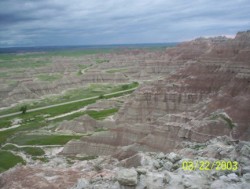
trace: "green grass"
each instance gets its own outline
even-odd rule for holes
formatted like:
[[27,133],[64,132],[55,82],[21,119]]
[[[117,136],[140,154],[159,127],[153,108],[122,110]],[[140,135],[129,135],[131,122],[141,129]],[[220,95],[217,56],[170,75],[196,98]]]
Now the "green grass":
[[56,56],[73,57],[79,57],[87,55],[98,54],[106,53],[110,53],[116,50],[109,48],[111,49],[91,49],[69,50],[60,50],[46,53],[46,56]]
[[229,128],[232,129],[236,126],[232,121],[232,120],[227,117],[223,114],[214,114],[210,116],[211,121],[212,120],[215,120],[219,118],[226,122]]
[[42,81],[48,81],[49,82],[57,80],[62,78],[62,75],[58,74],[49,74],[51,75],[47,74],[41,74],[37,76],[38,79]]
[[[41,110],[38,112],[31,112],[33,113],[48,114],[52,117],[62,114],[67,113],[72,111],[77,110],[84,107],[84,106],[95,103],[97,98],[95,99],[93,99],[80,102],[76,102],[71,104],[63,105],[56,107],[49,108],[47,109]],[[29,114],[28,112],[27,114]]]
[[18,135],[11,139],[11,143],[14,143],[20,145],[63,145],[67,143],[69,141],[73,139],[79,139],[82,137],[80,136],[79,136],[61,135]]
[[87,55],[107,53],[112,53],[110,52],[118,51],[116,50],[111,48],[109,49],[81,49],[63,50],[56,50],[48,52],[27,53],[19,54],[21,53],[11,54],[6,53],[4,54],[0,54],[0,60],[3,61],[8,61],[24,59],[44,58],[48,58],[56,56],[69,57],[79,57]]
[[24,72],[24,69],[29,68],[35,68],[45,66],[52,63],[51,59],[54,57],[81,57],[86,55],[99,54],[103,54],[113,52],[117,50],[111,48],[109,49],[82,49],[62,50],[58,50],[47,52],[27,53],[20,54],[20,53],[13,54],[13,53],[7,54],[9,53],[1,54],[0,55],[0,69],[4,68],[16,70],[17,69],[22,69]]
[[37,156],[33,156],[32,159],[34,160],[38,160],[44,162],[44,163],[49,162],[48,158],[47,158],[43,156],[41,157]]
[[118,69],[111,69],[106,71],[107,73],[111,73],[124,72],[128,70],[127,68],[122,68]]
[[[5,143],[7,141],[13,136],[17,133],[20,132],[25,131],[29,131],[33,130],[38,129],[47,125],[47,124],[44,119],[40,116],[34,116],[39,112],[33,112],[35,113],[23,114],[19,116],[23,118],[23,122],[21,126],[17,128],[12,129],[4,131],[0,131],[0,145]],[[36,118],[32,121],[27,121],[31,118]],[[16,117],[18,116],[14,116],[12,117]],[[7,118],[2,118],[5,119]]]
[[17,151],[17,152],[21,151],[29,155],[34,156],[41,156],[45,154],[44,150],[42,148],[36,147],[21,147],[19,148],[11,144],[9,144],[5,146],[1,149],[8,150]]
[[25,164],[25,161],[19,156],[15,155],[10,152],[2,150],[0,150],[0,172],[3,172],[9,169],[10,168],[14,167],[15,165],[19,163],[24,164]]
[[19,149],[17,147],[11,144],[8,144],[3,147],[1,148],[4,150],[5,150],[17,151]]
[[224,120],[227,124],[230,129],[232,129],[236,126],[235,125],[232,121],[232,120],[229,119],[229,118],[222,114],[220,114],[220,118]]
[[97,58],[96,63],[99,64],[107,62],[108,64],[109,60],[103,59],[98,59]]
[[22,149],[25,153],[30,155],[33,156],[41,156],[45,154],[44,150],[42,148],[34,147],[23,147]]
[[[51,118],[52,117],[82,108],[87,105],[95,103],[98,98],[98,97],[95,99],[79,102],[50,108],[33,112],[28,112],[25,114],[21,114],[17,116],[13,116],[6,118],[2,118],[1,117],[0,122],[2,126],[6,124],[3,123],[10,123],[10,120],[16,118],[21,118],[23,121],[21,126],[17,128],[5,131],[1,131],[0,134],[0,144],[2,144],[11,136],[16,132],[20,131],[24,131],[33,130],[40,128],[46,125],[45,119],[41,116],[45,114],[50,114]],[[102,113],[93,111],[88,113],[90,114],[89,115],[97,119],[102,119],[114,112],[108,112],[111,110],[105,110]],[[110,95],[105,95],[104,98],[107,99],[120,96],[131,93],[133,91],[129,91],[127,92],[123,92],[118,94]],[[69,115],[68,119],[72,119],[81,115],[83,115],[84,114],[80,112],[80,113]],[[56,120],[60,122],[60,119]],[[31,121],[30,120],[30,119],[35,119]],[[61,118],[64,119],[66,118]]]
[[9,76],[9,74],[5,72],[0,72],[0,78],[8,78]]
[[15,69],[22,69],[22,70],[26,68],[35,68],[45,66],[52,63],[47,59],[41,60],[39,60],[32,58],[24,58],[17,56],[13,55],[7,58],[8,57],[3,58],[3,55],[0,55],[0,68]]
[[132,91],[128,91],[116,94],[109,95],[105,95],[104,98],[107,99],[121,96],[129,94],[133,92],[135,90],[130,90]]
[[201,144],[196,144],[192,149],[198,150],[203,149],[206,147],[205,145]]
[[97,132],[109,131],[107,130],[109,129],[104,128],[98,128],[94,131]]
[[[3,128],[4,125],[9,124],[11,119],[17,118],[21,118],[23,121],[21,126],[17,128],[5,131],[0,131],[0,144],[4,144],[11,137],[15,134],[24,131],[30,131],[38,129],[48,125],[48,124],[43,116],[43,115],[48,114],[52,117],[73,111],[82,108],[87,105],[95,103],[99,98],[97,96],[95,99],[87,100],[70,104],[45,109],[34,112],[27,112],[27,113],[0,119],[0,124]],[[117,111],[118,110],[104,110],[104,112],[94,112],[96,111],[89,112],[89,115],[95,118],[96,119],[104,119],[105,117],[106,116],[111,115]],[[69,120],[84,114],[83,112],[78,113],[70,115],[66,117],[57,119],[52,122],[57,122],[61,120],[68,119],[70,119]],[[120,96],[130,93],[134,91],[130,91],[126,92],[122,92],[117,94],[111,95],[105,95],[104,98],[107,99]],[[128,86],[130,88],[138,85],[139,84],[135,82]],[[117,88],[121,89],[122,85],[121,85]],[[30,120],[33,119],[32,121]]]
[[86,112],[88,115],[95,119],[99,120],[104,119],[109,116],[114,114],[119,111],[118,110],[117,108],[112,108],[114,109],[110,109],[98,111],[90,110]]
[[11,138],[11,134],[12,135],[15,133],[14,130],[6,130],[8,131],[4,131],[0,132],[0,145],[4,144],[7,140],[10,136]]
[[9,118],[4,118],[0,119],[0,128],[4,128],[12,126],[11,125],[11,119]]
[[[118,85],[106,84],[92,84],[85,88],[79,89],[70,90],[66,92],[66,93],[62,95],[52,96],[39,101],[34,101],[28,104],[26,102],[25,105],[28,105],[28,109],[29,109],[46,106],[46,105],[50,105],[71,101],[86,98],[96,96],[103,96],[108,93],[118,92],[124,90],[131,89],[137,87],[139,84],[136,82],[132,82],[134,83]],[[15,107],[0,111],[0,115],[2,115],[15,112],[19,112],[20,107],[21,107],[25,104],[23,103],[16,105]],[[112,96],[113,95],[107,96],[107,94],[105,98],[111,98]],[[0,127],[6,123],[1,124],[1,119],[0,121]],[[113,97],[119,96],[119,93],[118,95],[114,95]]]
[[[0,131],[0,144],[4,144],[8,139],[16,133],[20,131],[29,131],[33,130],[38,129],[47,125],[48,123],[47,124],[45,120],[46,119],[41,116],[45,114],[50,114],[52,118],[53,117],[62,114],[79,109],[89,104],[95,103],[96,99],[93,100],[89,100],[81,102],[65,105],[64,105],[57,107],[50,108],[34,112],[28,112],[25,114],[21,114],[17,116],[14,116],[0,119],[3,122],[1,123],[5,122],[4,120],[8,121],[15,118],[21,118],[23,121],[21,126],[17,128],[9,130],[4,131]],[[68,119],[72,119],[81,115],[82,115],[81,112],[78,114],[69,115]],[[31,118],[35,120],[30,121]],[[55,121],[60,121],[60,119],[59,119]],[[66,118],[62,118],[62,120],[64,119]]]
[[92,64],[88,65],[82,64],[78,64],[79,69],[85,69],[91,66],[92,66]]

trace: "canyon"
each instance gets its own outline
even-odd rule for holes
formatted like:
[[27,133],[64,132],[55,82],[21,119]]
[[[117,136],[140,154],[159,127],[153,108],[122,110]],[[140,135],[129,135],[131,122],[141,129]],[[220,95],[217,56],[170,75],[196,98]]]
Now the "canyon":
[[[126,49],[105,53],[75,57],[69,57],[51,56],[49,65],[24,70],[20,73],[14,74],[0,80],[0,104],[3,110],[24,102],[33,102],[58,95],[66,94],[67,90],[86,88],[94,84],[94,92],[100,95],[94,103],[86,105],[81,111],[86,113],[82,113],[69,120],[63,120],[54,124],[49,122],[50,116],[44,123],[46,129],[37,131],[44,133],[74,134],[75,138],[62,145],[54,148],[55,152],[45,148],[46,153],[51,152],[47,162],[33,161],[24,165],[18,165],[0,174],[0,188],[29,188],[34,185],[38,188],[72,188],[76,189],[87,188],[139,189],[146,188],[150,189],[161,188],[249,188],[250,182],[250,61],[250,31],[236,33],[235,38],[231,39],[225,37],[201,38],[179,44],[174,47],[154,50],[150,49]],[[187,171],[183,170],[183,161],[207,160],[211,162],[220,161],[237,161],[240,166],[236,171],[224,170],[217,171],[212,169],[208,171],[197,170]],[[105,84],[105,90],[109,85],[120,86],[125,91],[129,85],[136,85],[138,81],[138,86],[132,93],[112,98],[104,98],[99,85]],[[38,74],[45,74],[50,75],[57,74],[61,77],[52,81],[43,81],[39,80]],[[114,113],[95,119],[98,111],[104,111],[111,108]],[[32,59],[36,61],[45,61],[42,57]],[[66,115],[60,114],[58,118],[63,119]],[[10,70],[6,67],[4,71]]]

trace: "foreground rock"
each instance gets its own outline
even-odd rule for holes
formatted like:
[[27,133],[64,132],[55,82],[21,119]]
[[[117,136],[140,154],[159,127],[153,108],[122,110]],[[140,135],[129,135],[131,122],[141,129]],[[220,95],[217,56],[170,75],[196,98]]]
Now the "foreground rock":
[[133,186],[137,185],[137,171],[136,173],[135,169],[123,169],[119,171],[118,171],[117,175],[117,179],[120,184],[122,185],[129,186]]
[[[195,143],[189,142],[185,143],[185,148],[171,153],[143,152],[139,152],[132,158],[128,158],[121,161],[109,156],[103,156],[96,159],[85,161],[77,161],[72,164],[61,164],[50,162],[36,165],[18,166],[0,175],[0,187],[4,189],[35,188],[41,188],[64,189],[68,188],[77,189],[133,189],[163,189],[167,188],[174,189],[195,188],[200,189],[217,189],[221,188],[242,189],[248,189],[250,182],[250,168],[250,159],[249,154],[245,154],[244,148],[250,147],[250,142],[239,141],[238,143],[233,142],[227,137],[219,137],[202,144]],[[198,168],[194,170],[183,170],[183,161],[204,161],[215,162],[220,160],[229,161],[238,161],[238,170],[215,170],[215,169],[203,171]],[[133,168],[125,168],[121,165],[125,165]],[[123,161],[127,161],[126,165]],[[131,161],[134,160],[139,163]]]

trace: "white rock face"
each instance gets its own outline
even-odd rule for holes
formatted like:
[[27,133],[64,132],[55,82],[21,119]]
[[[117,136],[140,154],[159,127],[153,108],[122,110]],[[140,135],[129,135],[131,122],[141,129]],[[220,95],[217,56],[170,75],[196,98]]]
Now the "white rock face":
[[250,173],[246,173],[248,174],[244,174],[243,178],[246,179],[244,180],[250,183]]
[[83,189],[88,187],[89,183],[89,181],[85,179],[79,179],[78,182],[74,188],[71,189]]
[[250,157],[250,147],[246,145],[244,145],[241,150],[240,152],[242,155]]
[[118,182],[122,185],[129,186],[133,186],[137,185],[137,173],[135,169],[134,168],[132,169],[123,169],[119,171],[118,170],[117,177]]
[[173,152],[171,152],[168,156],[167,158],[173,163],[174,163],[180,160],[181,158],[181,157]]

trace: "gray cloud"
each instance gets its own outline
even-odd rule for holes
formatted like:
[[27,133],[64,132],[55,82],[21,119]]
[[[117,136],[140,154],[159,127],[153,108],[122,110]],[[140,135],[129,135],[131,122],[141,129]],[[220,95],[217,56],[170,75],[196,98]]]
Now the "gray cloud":
[[15,46],[63,45],[109,44],[120,43],[142,43],[167,42],[187,40],[201,36],[226,35],[231,35],[240,30],[246,30],[250,28],[250,4],[248,0],[223,0],[219,1],[211,0],[196,0],[194,1],[180,0],[171,1],[167,0],[105,0],[107,1],[94,0],[89,1],[85,0],[45,0],[41,1],[23,0],[0,0],[0,47]]

